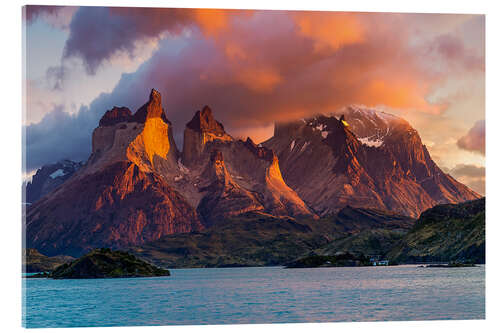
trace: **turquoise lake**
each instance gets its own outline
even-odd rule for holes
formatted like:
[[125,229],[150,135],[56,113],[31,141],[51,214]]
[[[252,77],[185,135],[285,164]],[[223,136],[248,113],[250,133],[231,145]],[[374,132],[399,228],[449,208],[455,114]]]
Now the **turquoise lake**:
[[485,319],[485,266],[465,268],[421,268],[414,266],[291,269],[276,267],[189,269],[171,269],[171,277],[151,278],[77,280],[23,279],[23,292],[24,298],[23,319],[25,327],[55,327],[214,324],[281,323],[314,322],[412,320]]

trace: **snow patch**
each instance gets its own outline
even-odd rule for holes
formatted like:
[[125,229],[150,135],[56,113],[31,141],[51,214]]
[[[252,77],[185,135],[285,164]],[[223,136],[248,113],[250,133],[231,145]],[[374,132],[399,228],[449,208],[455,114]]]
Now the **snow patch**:
[[363,144],[372,147],[380,147],[384,142],[384,141],[379,139],[373,140],[372,140],[369,138],[359,138],[359,141]]
[[322,131],[326,129],[326,125],[322,124],[317,125],[314,129],[317,130]]
[[301,146],[300,152],[303,152],[310,143],[308,140],[307,143],[306,141],[302,147]]
[[63,169],[59,169],[49,175],[50,178],[54,179],[58,177],[66,175],[65,174],[65,173]]
[[175,180],[176,182],[182,179],[183,179],[183,175],[178,175],[180,176],[175,176],[174,178],[174,182]]
[[322,131],[321,134],[324,139],[326,139],[328,135],[330,132],[328,131]]

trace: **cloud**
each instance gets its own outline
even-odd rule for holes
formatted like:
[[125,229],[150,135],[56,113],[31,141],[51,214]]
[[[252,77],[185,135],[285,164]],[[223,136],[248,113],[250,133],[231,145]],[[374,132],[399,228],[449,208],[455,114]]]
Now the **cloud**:
[[54,27],[66,30],[71,22],[73,15],[79,7],[59,6],[30,5],[26,5],[25,18],[27,23],[30,24],[38,19],[42,19]]
[[359,43],[364,41],[366,33],[365,28],[361,21],[359,16],[348,13],[336,13],[334,20],[329,12],[299,12],[292,14],[298,27],[299,34],[310,38],[314,40],[314,49],[318,52],[327,48],[335,50],[345,45]]
[[466,135],[462,137],[457,141],[457,145],[459,148],[475,152],[480,152],[483,156],[485,153],[485,120],[478,120],[473,126]]
[[485,169],[486,168],[468,164],[459,164],[449,171],[450,174],[461,182],[465,184],[477,192],[484,195],[485,193]]
[[439,65],[439,70],[449,71],[451,69],[464,69],[470,71],[484,71],[485,67],[484,56],[483,52],[466,47],[463,39],[456,35],[449,33],[439,35],[431,41],[423,51],[434,61],[431,62],[434,66]]
[[157,39],[164,33],[170,36],[178,36],[189,28],[198,28],[208,35],[216,34],[220,29],[226,28],[229,14],[237,15],[237,11],[230,11],[211,9],[146,8],[105,7],[80,7],[70,24],[70,35],[65,45],[64,58],[76,56],[83,59],[89,74],[94,74],[99,66],[104,62],[111,59],[117,52],[126,53],[133,57],[138,42]]
[[[27,128],[28,132],[41,133],[28,147],[28,154],[34,154],[28,166],[37,167],[50,158],[81,157],[90,152],[90,135],[103,113],[114,105],[128,107],[133,111],[143,104],[150,90],[153,86],[162,93],[167,116],[173,123],[175,139],[180,144],[185,123],[204,105],[210,105],[216,117],[235,135],[246,135],[257,128],[261,139],[275,121],[294,119],[331,111],[352,103],[403,109],[433,114],[439,114],[446,106],[445,102],[431,103],[427,98],[433,88],[445,78],[421,64],[421,54],[410,41],[412,34],[404,15],[390,14],[259,11],[231,11],[82,7],[76,12],[70,25],[70,34],[65,47],[65,56],[83,58],[89,73],[94,73],[103,62],[110,61],[118,54],[135,54],[138,43],[154,39],[156,48],[151,57],[132,73],[124,74],[111,93],[102,95],[75,116],[63,115],[59,108],[39,123]],[[58,121],[64,128],[65,134],[52,133]],[[56,152],[50,150],[59,140],[66,140]],[[448,52],[461,52],[450,47],[440,57],[445,57]]]
[[[53,107],[52,111],[46,114],[40,122],[25,126],[26,142],[25,146],[26,152],[26,168],[25,172],[29,172],[43,165],[55,162],[64,159],[68,159],[76,161],[86,161],[91,151],[91,137],[93,129],[97,126],[100,118],[105,111],[112,108],[115,104],[111,100],[112,96],[108,94],[102,94],[92,102],[89,107],[81,107],[77,113],[73,114],[68,113],[61,104]],[[118,107],[122,104],[116,104]]]
[[46,71],[46,81],[49,85],[49,87],[53,90],[62,90],[63,84],[68,75],[68,69],[65,65],[62,65],[58,66],[50,66]]

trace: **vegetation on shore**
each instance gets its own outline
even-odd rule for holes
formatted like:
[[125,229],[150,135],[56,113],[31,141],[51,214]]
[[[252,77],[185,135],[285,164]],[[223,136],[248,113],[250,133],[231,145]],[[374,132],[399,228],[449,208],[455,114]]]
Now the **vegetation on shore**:
[[438,205],[424,212],[416,222],[414,227],[388,252],[389,259],[400,262],[409,263],[440,262],[447,262],[474,263],[481,264],[485,263],[485,198],[458,204]]
[[73,257],[60,255],[60,256],[49,257],[42,254],[36,249],[29,248],[27,249],[23,249],[22,258],[22,269],[23,273],[29,273],[48,272],[54,270],[58,266],[75,259]]
[[[130,253],[99,248],[72,262],[41,270],[53,272],[37,277],[65,278],[82,278],[156,276],[168,275],[168,271],[151,265],[174,268],[203,267],[283,266],[291,267],[329,267],[370,265],[370,259],[387,260],[389,264],[450,262],[446,265],[428,267],[467,267],[474,263],[484,263],[485,259],[485,198],[454,205],[440,205],[424,212],[416,222],[410,218],[376,210],[347,207],[335,215],[319,219],[278,217],[263,213],[249,213],[219,221],[208,229],[201,232],[169,235],[153,242],[127,249]],[[49,258],[42,255],[36,256],[31,255],[32,258]]]
[[46,277],[54,279],[81,279],[104,278],[144,277],[169,276],[170,272],[165,269],[157,267],[137,258],[133,255],[122,251],[115,251],[105,248],[101,248],[92,251],[78,259],[61,265],[48,274],[44,273],[29,277]]
[[267,214],[249,213],[221,221],[203,232],[170,235],[156,241],[128,249],[134,254],[158,265],[174,268],[191,267],[230,267],[253,266],[275,266],[284,265],[307,254],[332,255],[340,251],[348,251],[357,255],[376,255],[383,256],[411,227],[415,220],[400,215],[376,210],[347,207],[337,214],[317,220],[310,218],[280,218]]

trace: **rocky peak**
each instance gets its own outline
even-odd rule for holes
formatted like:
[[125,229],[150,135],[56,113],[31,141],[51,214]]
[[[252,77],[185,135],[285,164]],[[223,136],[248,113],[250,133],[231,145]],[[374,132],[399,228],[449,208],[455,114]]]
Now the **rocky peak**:
[[349,106],[338,111],[330,116],[318,116],[308,119],[303,119],[287,124],[276,124],[274,137],[262,144],[276,152],[285,181],[314,209],[322,215],[337,211],[347,204],[351,204],[357,207],[368,207],[386,210],[391,210],[416,217],[422,211],[440,202],[456,202],[478,198],[477,194],[442,172],[432,160],[415,129],[406,120],[379,110],[358,106]]
[[68,160],[63,160],[56,163],[45,165],[38,169],[31,181],[26,184],[26,202],[33,203],[42,197],[51,192],[66,181],[78,170],[83,166],[83,162],[75,162]]
[[147,119],[154,118],[161,118],[165,123],[170,124],[169,120],[167,119],[163,109],[161,99],[161,95],[158,91],[153,88],[150,93],[148,102],[139,108],[130,120],[132,122],[145,123]]
[[197,111],[190,122],[187,123],[184,133],[183,152],[183,157],[182,162],[189,166],[199,161],[202,154],[204,153],[205,147],[209,142],[228,142],[233,141],[233,138],[225,132],[223,125],[214,118],[211,110],[207,105],[201,111]]
[[254,154],[261,159],[271,162],[274,160],[275,156],[274,152],[272,150],[262,146],[263,145],[256,145],[250,137],[247,137],[246,141],[244,141],[244,145]]
[[126,107],[119,107],[115,106],[110,110],[106,111],[106,112],[100,120],[99,122],[99,126],[112,126],[118,123],[129,121],[131,116],[132,116],[132,112]]
[[223,125],[219,122],[213,117],[212,111],[209,106],[204,106],[201,111],[197,111],[191,121],[187,123],[187,127],[198,132],[210,132],[220,136],[224,135],[225,131]]
[[130,115],[130,110],[124,107],[120,108],[116,107],[106,112],[100,122],[100,126],[94,130],[92,138],[92,151],[86,171],[93,172],[105,165],[114,163],[118,161],[131,161],[144,171],[151,172],[155,167],[155,159],[159,159],[177,161],[178,152],[173,139],[171,124],[166,117],[161,102],[161,94],[153,88],[147,102],[137,110],[135,114]]

